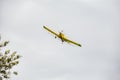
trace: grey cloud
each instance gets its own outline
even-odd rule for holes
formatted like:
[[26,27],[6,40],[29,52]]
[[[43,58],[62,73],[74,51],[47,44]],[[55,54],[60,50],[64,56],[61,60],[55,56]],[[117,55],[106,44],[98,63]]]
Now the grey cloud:
[[[119,58],[120,60],[119,53],[119,27],[120,23],[119,10],[118,0],[63,0],[59,1],[53,0],[43,0],[45,1],[37,0],[19,0],[17,1],[13,0],[9,1],[5,0],[0,3],[1,10],[0,19],[1,17],[0,26],[0,32],[2,36],[10,40],[10,44],[9,47],[14,49],[21,53],[23,57],[20,65],[16,66],[20,74],[12,80],[26,79],[25,80],[29,79],[30,80],[38,79],[47,80],[78,80],[82,79],[83,80],[119,80],[120,71],[119,64]],[[82,44],[83,46],[82,48],[66,43],[62,44],[58,39],[54,39],[54,36],[42,28],[43,25],[46,25],[56,31],[59,31],[63,29],[65,34],[71,39],[76,41]]]

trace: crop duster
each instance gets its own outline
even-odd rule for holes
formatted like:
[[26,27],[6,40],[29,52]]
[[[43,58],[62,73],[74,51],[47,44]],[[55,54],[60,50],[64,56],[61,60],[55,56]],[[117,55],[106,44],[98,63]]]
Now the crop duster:
[[82,45],[67,38],[66,38],[62,32],[57,33],[45,26],[42,27],[56,36],[54,37],[57,38],[57,37],[61,39],[62,42],[66,42],[74,44],[78,46],[82,47]]

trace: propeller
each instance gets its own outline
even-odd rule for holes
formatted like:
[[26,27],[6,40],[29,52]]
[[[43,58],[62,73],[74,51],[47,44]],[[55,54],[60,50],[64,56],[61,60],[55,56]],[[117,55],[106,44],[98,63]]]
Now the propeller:
[[63,33],[63,30],[57,32],[62,33]]

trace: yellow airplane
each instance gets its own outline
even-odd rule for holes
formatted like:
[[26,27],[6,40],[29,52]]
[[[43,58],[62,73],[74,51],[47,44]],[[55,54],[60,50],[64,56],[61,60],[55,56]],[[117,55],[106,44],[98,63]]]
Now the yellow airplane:
[[65,37],[64,38],[64,34],[61,32],[58,34],[45,26],[43,26],[43,28],[55,35],[55,39],[57,37],[61,39],[62,42],[65,42],[63,41],[70,43],[72,43],[78,46],[82,47],[82,45],[78,43],[68,39]]

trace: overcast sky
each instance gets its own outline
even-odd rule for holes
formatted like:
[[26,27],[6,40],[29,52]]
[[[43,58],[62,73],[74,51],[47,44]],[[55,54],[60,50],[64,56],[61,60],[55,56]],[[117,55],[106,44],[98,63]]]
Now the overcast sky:
[[[13,76],[11,80],[120,80],[120,31],[119,33],[120,27],[120,0],[0,0],[0,32],[3,40],[9,40],[10,42],[7,48],[13,51],[17,51],[19,54],[23,56],[20,61],[20,64],[15,67],[19,74],[18,76]],[[82,44],[82,48],[71,44],[66,43],[62,43],[59,39],[55,39],[53,35],[43,29],[43,25],[45,25],[57,32],[63,30],[64,34],[70,39]]]

